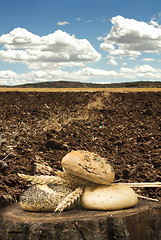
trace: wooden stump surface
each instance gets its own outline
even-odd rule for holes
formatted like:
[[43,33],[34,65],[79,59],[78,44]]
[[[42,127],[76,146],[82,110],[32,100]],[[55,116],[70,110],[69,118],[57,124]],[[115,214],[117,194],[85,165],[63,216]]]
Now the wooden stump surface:
[[139,200],[138,204],[133,208],[116,211],[89,211],[78,207],[72,210],[69,210],[62,213],[46,212],[26,212],[21,209],[18,203],[8,206],[0,210],[0,240],[54,240],[116,240],[161,240],[161,204],[143,200]]

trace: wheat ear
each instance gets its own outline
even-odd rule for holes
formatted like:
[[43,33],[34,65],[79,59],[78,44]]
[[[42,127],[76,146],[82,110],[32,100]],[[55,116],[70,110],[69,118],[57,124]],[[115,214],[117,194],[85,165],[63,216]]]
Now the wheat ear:
[[17,175],[27,181],[31,182],[35,184],[41,184],[50,183],[64,185],[66,186],[69,185],[68,181],[57,176],[48,176],[44,175],[38,176],[32,176],[23,174],[17,173]]
[[69,194],[63,199],[61,203],[60,202],[55,210],[55,212],[59,212],[57,211],[61,212],[67,208],[69,208],[74,202],[78,200],[83,193],[83,188],[80,187],[76,188],[73,192]]
[[88,186],[92,186],[97,184],[95,183],[93,183],[87,180],[81,178],[81,175],[80,177],[72,175],[73,174],[69,174],[65,171],[57,171],[56,174],[58,177],[62,178],[70,183],[70,187],[76,187],[83,186],[81,187]]

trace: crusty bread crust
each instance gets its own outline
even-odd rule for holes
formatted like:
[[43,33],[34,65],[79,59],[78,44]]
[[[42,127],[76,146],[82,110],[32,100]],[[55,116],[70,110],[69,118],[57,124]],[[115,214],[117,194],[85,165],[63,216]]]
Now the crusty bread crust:
[[107,160],[108,159],[102,158],[98,155],[87,151],[80,150],[78,151],[72,151],[63,157],[62,161],[61,163],[64,170],[68,173],[79,177],[87,180],[94,183],[99,184],[101,184],[110,185],[108,184],[114,181],[115,174],[113,168]]
[[133,189],[128,186],[121,184],[114,184],[110,186],[108,186],[102,185],[97,187],[95,186],[91,187],[87,187],[82,195],[80,203],[81,203],[82,207],[93,210],[118,210],[131,207],[137,204],[138,200],[138,198],[136,194]]
[[72,193],[73,189],[69,188],[68,187],[54,184],[50,183],[52,184],[46,185],[48,184],[38,185],[34,185],[30,187],[26,190],[24,192],[21,196],[20,199],[20,205],[23,210],[30,211],[55,211],[55,210],[58,205],[64,198],[68,196],[68,194]]

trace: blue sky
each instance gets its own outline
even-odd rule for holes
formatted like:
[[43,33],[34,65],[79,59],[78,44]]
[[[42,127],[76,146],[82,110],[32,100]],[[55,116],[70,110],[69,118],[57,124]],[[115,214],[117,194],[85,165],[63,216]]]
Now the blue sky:
[[27,0],[29,1],[17,0],[13,1],[7,0],[2,0],[0,4],[0,85],[12,85],[48,81],[68,80],[71,81],[96,82],[104,83],[138,81],[161,81],[161,4],[160,0],[147,1],[111,0],[61,0],[57,1],[49,0]]

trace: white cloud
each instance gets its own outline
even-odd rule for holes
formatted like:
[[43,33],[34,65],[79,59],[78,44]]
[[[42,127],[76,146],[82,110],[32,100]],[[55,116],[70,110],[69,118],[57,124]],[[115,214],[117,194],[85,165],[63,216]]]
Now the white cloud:
[[100,36],[101,37],[97,37],[97,40],[100,41],[104,38]]
[[151,58],[144,58],[140,60],[145,61],[151,62],[149,61],[155,61],[155,59]]
[[0,85],[7,85],[11,83],[14,84],[12,83],[16,83],[16,82],[19,77],[19,75],[14,72],[10,70],[1,70],[0,73]]
[[138,51],[131,51],[127,49],[122,50],[124,49],[117,49],[109,52],[111,53],[109,54],[117,56],[118,55],[122,57],[127,56],[137,57],[142,54]]
[[57,24],[57,25],[61,25],[62,26],[70,24],[70,23],[66,21],[60,22],[62,21],[58,21]]
[[60,30],[55,31],[55,32],[45,36],[40,37],[27,31],[26,29],[20,28],[16,28],[7,34],[3,34],[0,38],[0,44],[4,45],[2,50],[0,50],[0,60],[13,63],[17,62],[24,63],[31,69],[56,69],[68,66],[81,66],[85,63],[98,61],[102,57],[93,47],[88,40],[84,39],[78,39],[74,36]]
[[134,61],[138,59],[134,57],[130,57],[129,60],[133,60]]
[[120,80],[120,82],[124,80],[125,81],[132,79],[130,80],[161,80],[161,69],[151,67],[150,65],[143,65],[139,66],[135,66],[134,68],[123,67],[118,71],[111,71],[87,67],[80,70],[70,72],[61,70],[45,70],[47,71],[42,70],[32,71],[28,73],[24,74],[17,74],[11,71],[0,71],[0,85],[15,85],[27,83],[43,82],[50,81],[57,81],[62,80],[67,81],[65,80],[72,81],[93,81],[94,77],[96,79],[104,78],[103,79],[104,82],[108,82],[112,80]]
[[133,68],[122,67],[120,70],[120,77],[124,77],[131,79],[146,79],[146,80],[150,79],[157,80],[161,80],[161,69],[156,69],[154,68],[149,65],[142,65],[140,66],[135,66],[135,68],[131,69]]
[[113,59],[110,59],[108,63],[108,65],[117,66],[117,62]]
[[[100,46],[100,48],[104,51],[110,52],[108,51],[113,51],[115,48],[112,44],[104,42],[105,43],[101,43]],[[98,40],[101,40],[101,38],[98,38]]]
[[161,18],[161,12],[159,12],[159,13],[154,15],[151,19],[150,24],[154,25],[155,26],[159,26],[160,27],[158,22],[160,22]]
[[[113,25],[109,34],[104,38],[103,39],[104,41],[100,46],[103,51],[109,51],[111,55],[131,56],[135,57],[139,56],[142,52],[152,52],[161,53],[161,30],[160,26],[158,26],[156,22],[152,22],[152,20],[150,24],[132,19],[125,18],[121,16],[115,16],[117,17],[113,17],[111,21]],[[110,46],[112,45],[114,49],[112,51],[107,47],[106,49],[106,46]]]
[[91,20],[87,20],[86,23],[91,23],[93,21]]
[[[123,67],[116,71],[110,71],[96,68],[84,67],[85,63],[95,62],[101,59],[101,55],[96,51],[87,39],[78,39],[74,36],[60,30],[58,30],[50,34],[41,37],[30,32],[22,28],[17,28],[7,34],[3,34],[0,38],[0,43],[2,47],[0,50],[0,60],[11,63],[16,63],[16,62],[25,64],[32,70],[28,73],[18,74],[10,70],[6,71],[0,71],[0,85],[10,85],[48,81],[68,80],[72,81],[87,81],[96,78],[98,82],[101,77],[102,81],[111,81],[114,79],[122,81],[124,78],[127,82],[128,79],[137,80],[161,80],[161,70],[153,67],[147,64],[130,68],[123,63]],[[159,54],[161,51],[161,30],[159,27],[131,19],[128,19],[118,16],[112,19],[113,26],[109,34],[104,38],[99,38],[104,41],[100,46],[103,51],[107,51],[111,54],[104,58],[109,61],[108,64],[115,66],[117,65],[116,58],[119,57],[129,56],[131,60],[135,60],[142,52],[150,51],[150,49],[157,49]],[[72,67],[81,65],[82,69],[75,71],[68,72],[63,70],[64,67]],[[153,58],[143,58],[142,61],[153,61]]]
[[111,84],[111,82],[107,81],[109,82],[105,81],[103,82],[94,82],[97,84]]
[[42,82],[51,81],[65,80],[72,81],[85,81],[90,80],[91,78],[95,78],[114,77],[118,74],[114,71],[109,71],[98,69],[96,69],[87,67],[80,70],[76,71],[69,72],[61,70],[56,70],[50,71],[52,70],[40,71],[42,70],[36,71],[32,71],[26,74],[19,74],[19,75],[11,71],[0,71],[0,85],[14,85],[28,83]]
[[78,71],[73,72],[72,75],[76,76],[77,77],[82,77],[82,81],[83,79],[86,80],[87,80],[91,78],[92,77],[114,77],[118,74],[114,71],[108,71],[100,69],[96,69],[88,67],[87,67],[85,68],[84,68]]
[[14,72],[10,70],[1,70],[0,73],[1,79],[4,79],[15,78],[19,76]]
[[150,24],[156,27],[160,27],[159,26],[158,22],[157,22],[153,20],[151,20],[149,24]]

